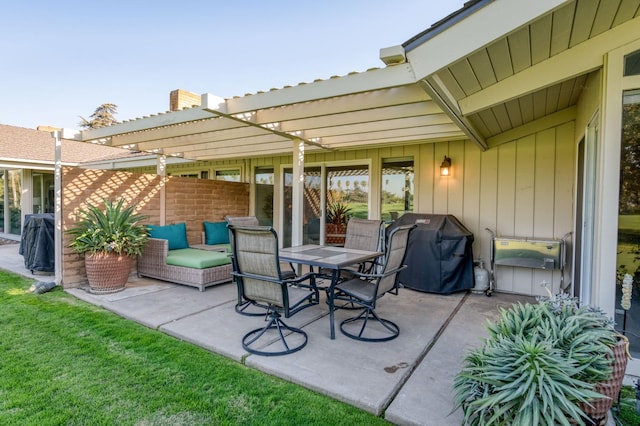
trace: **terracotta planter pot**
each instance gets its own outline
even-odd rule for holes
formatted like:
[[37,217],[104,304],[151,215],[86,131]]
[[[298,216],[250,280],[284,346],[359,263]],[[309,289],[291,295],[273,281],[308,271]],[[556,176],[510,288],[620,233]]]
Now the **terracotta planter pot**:
[[594,425],[606,424],[608,413],[614,403],[617,399],[621,387],[627,364],[627,355],[628,341],[626,337],[621,336],[613,349],[612,371],[608,380],[596,384],[595,391],[606,396],[608,398],[603,398],[592,401],[590,401],[590,405],[582,404],[581,408],[589,417]]
[[119,255],[115,253],[99,253],[94,255],[89,254],[85,255],[85,267],[91,293],[102,294],[112,293],[120,291],[124,289],[129,277],[133,262],[133,258],[126,255]]
[[346,226],[345,224],[341,224],[327,223],[325,226],[325,243],[329,245],[344,245],[345,242]]

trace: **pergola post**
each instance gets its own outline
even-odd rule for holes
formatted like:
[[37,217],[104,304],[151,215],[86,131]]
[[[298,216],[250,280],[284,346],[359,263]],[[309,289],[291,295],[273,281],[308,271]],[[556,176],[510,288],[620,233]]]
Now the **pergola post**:
[[293,176],[292,189],[292,217],[291,240],[292,247],[302,245],[303,241],[303,217],[304,211],[303,207],[304,195],[304,142],[296,138],[293,142],[293,163],[292,172]]
[[62,229],[62,157],[62,147],[61,138],[62,136],[60,131],[55,131],[51,133],[55,140],[54,180],[55,204],[54,253],[55,285],[59,286],[62,285],[62,256],[63,252]]
[[161,176],[160,189],[160,225],[166,225],[166,155],[159,155],[157,159],[157,175]]

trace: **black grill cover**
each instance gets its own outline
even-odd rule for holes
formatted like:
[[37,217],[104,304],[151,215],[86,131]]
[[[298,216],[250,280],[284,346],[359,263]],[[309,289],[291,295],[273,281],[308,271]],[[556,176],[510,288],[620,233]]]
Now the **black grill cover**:
[[23,255],[25,267],[31,271],[54,272],[55,268],[54,221],[54,214],[39,214],[25,215],[25,222],[22,233],[19,254]]
[[474,239],[473,235],[454,215],[443,215],[412,213],[406,213],[391,224],[387,229],[387,235],[394,228],[402,225],[417,224],[410,234],[404,263],[409,266],[399,274],[399,281],[406,287],[421,291],[444,294],[470,289],[474,287],[474,271],[472,247]]

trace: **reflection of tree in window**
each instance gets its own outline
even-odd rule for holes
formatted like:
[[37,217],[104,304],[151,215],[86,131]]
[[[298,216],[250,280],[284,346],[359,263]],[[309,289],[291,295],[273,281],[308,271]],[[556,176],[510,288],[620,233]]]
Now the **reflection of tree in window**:
[[391,220],[392,217],[404,212],[413,211],[414,185],[414,163],[412,158],[404,159],[383,159],[382,172],[381,205],[381,216],[383,220]]
[[274,172],[272,167],[263,167],[255,169],[255,214],[261,225],[273,225],[273,206],[274,184]]
[[240,174],[240,170],[236,169],[231,169],[233,170],[216,170],[215,173],[216,180],[239,182],[241,181]]

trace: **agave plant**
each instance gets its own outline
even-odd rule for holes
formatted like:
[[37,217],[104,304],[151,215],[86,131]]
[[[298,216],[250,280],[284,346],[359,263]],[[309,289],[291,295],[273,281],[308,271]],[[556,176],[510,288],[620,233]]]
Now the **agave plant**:
[[346,204],[339,202],[334,202],[329,205],[327,209],[327,222],[329,223],[345,225],[347,224],[351,210]]
[[66,232],[74,236],[70,244],[71,248],[78,253],[83,254],[109,253],[124,254],[131,256],[140,255],[148,239],[148,232],[146,226],[140,223],[148,218],[136,212],[136,206],[132,204],[125,207],[123,198],[116,202],[103,199],[103,207],[89,204],[87,208],[79,210],[79,219],[75,227]]
[[489,336],[481,347],[468,354],[463,363],[463,367],[454,380],[457,408],[462,407],[466,425],[510,425],[515,424],[538,425],[569,425],[573,421],[581,424],[586,416],[580,408],[580,404],[603,396],[594,390],[596,383],[607,378],[611,371],[612,348],[618,339],[612,323],[602,311],[587,307],[579,307],[576,299],[552,297],[535,304],[518,304],[508,309],[502,309],[499,320],[486,326]]

